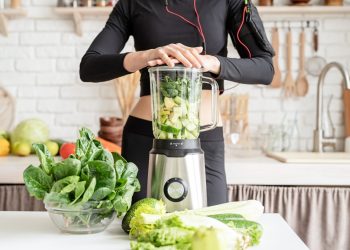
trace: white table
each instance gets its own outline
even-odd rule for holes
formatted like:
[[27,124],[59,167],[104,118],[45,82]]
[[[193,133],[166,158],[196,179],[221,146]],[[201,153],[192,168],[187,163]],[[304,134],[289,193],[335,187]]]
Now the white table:
[[[101,233],[86,235],[74,235],[61,233],[51,222],[46,212],[0,212],[0,250],[15,250],[19,249],[34,250],[75,250],[79,249],[90,250],[129,250],[129,240],[127,235],[121,230],[119,221],[117,220],[105,231]],[[305,245],[282,218],[279,214],[264,214],[259,222],[263,225],[264,233],[260,245],[250,249],[255,250],[305,250],[309,249]]]

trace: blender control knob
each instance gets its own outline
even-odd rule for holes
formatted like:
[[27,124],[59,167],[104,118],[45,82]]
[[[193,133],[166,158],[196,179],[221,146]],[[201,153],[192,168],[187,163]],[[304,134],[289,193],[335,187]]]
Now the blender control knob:
[[172,178],[167,181],[166,182],[164,186],[164,191],[163,189],[166,198],[171,201],[174,202],[179,202],[185,199],[188,193],[188,188],[186,183],[183,179],[174,177],[176,178]]

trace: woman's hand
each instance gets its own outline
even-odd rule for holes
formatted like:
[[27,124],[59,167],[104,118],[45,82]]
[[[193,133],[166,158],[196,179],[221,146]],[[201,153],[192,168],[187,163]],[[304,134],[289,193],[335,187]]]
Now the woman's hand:
[[175,63],[182,63],[186,67],[201,68],[201,64],[197,56],[202,52],[203,48],[201,47],[189,47],[179,43],[175,44],[171,44],[154,49],[150,50],[148,55],[150,59],[147,61],[147,65],[153,67],[153,66],[166,64],[170,67],[174,67]]

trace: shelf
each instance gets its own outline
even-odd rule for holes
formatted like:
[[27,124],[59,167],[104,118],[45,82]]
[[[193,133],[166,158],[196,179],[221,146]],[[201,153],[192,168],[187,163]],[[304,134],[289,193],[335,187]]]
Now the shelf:
[[54,10],[56,14],[61,15],[71,15],[73,19],[75,26],[75,30],[77,34],[77,35],[82,36],[82,24],[83,16],[106,16],[110,14],[113,8],[114,7],[56,7]]
[[[263,19],[271,19],[275,20],[282,19],[289,18],[293,17],[297,19],[306,18],[313,18],[319,15],[345,15],[350,14],[350,6],[258,6],[259,12]],[[83,19],[83,16],[106,16],[110,14],[113,8],[114,7],[56,7],[54,10],[56,14],[61,15],[71,15],[74,21],[76,33],[80,36],[82,35],[82,28],[81,23]]]
[[0,34],[1,32],[4,36],[8,36],[8,30],[7,26],[8,22],[8,19],[12,18],[16,18],[23,17],[27,15],[27,12],[23,9],[19,8],[17,9],[7,8],[9,9],[0,9]]
[[350,15],[350,6],[258,6],[259,12],[263,19],[283,19],[287,17],[290,18],[294,18],[298,19],[303,18],[316,18],[321,15],[330,15],[334,16],[345,15]]

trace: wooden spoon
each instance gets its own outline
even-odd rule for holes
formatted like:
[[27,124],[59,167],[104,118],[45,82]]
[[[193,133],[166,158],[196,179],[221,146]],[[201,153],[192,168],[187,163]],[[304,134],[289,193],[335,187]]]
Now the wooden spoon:
[[300,35],[300,42],[299,47],[300,45],[299,56],[299,63],[300,65],[299,74],[295,84],[296,86],[296,92],[298,96],[305,96],[307,93],[309,88],[309,84],[307,78],[306,79],[305,66],[305,34],[304,29],[302,29]]
[[288,98],[288,97],[292,97],[295,96],[295,83],[293,79],[292,72],[292,33],[290,27],[287,33],[287,72],[286,77],[284,83],[284,96]]
[[281,87],[282,80],[281,77],[281,72],[279,66],[279,32],[277,27],[274,27],[272,30],[272,46],[275,52],[275,56],[273,58],[273,64],[275,73],[272,81],[270,85],[270,87],[274,88],[278,88]]

